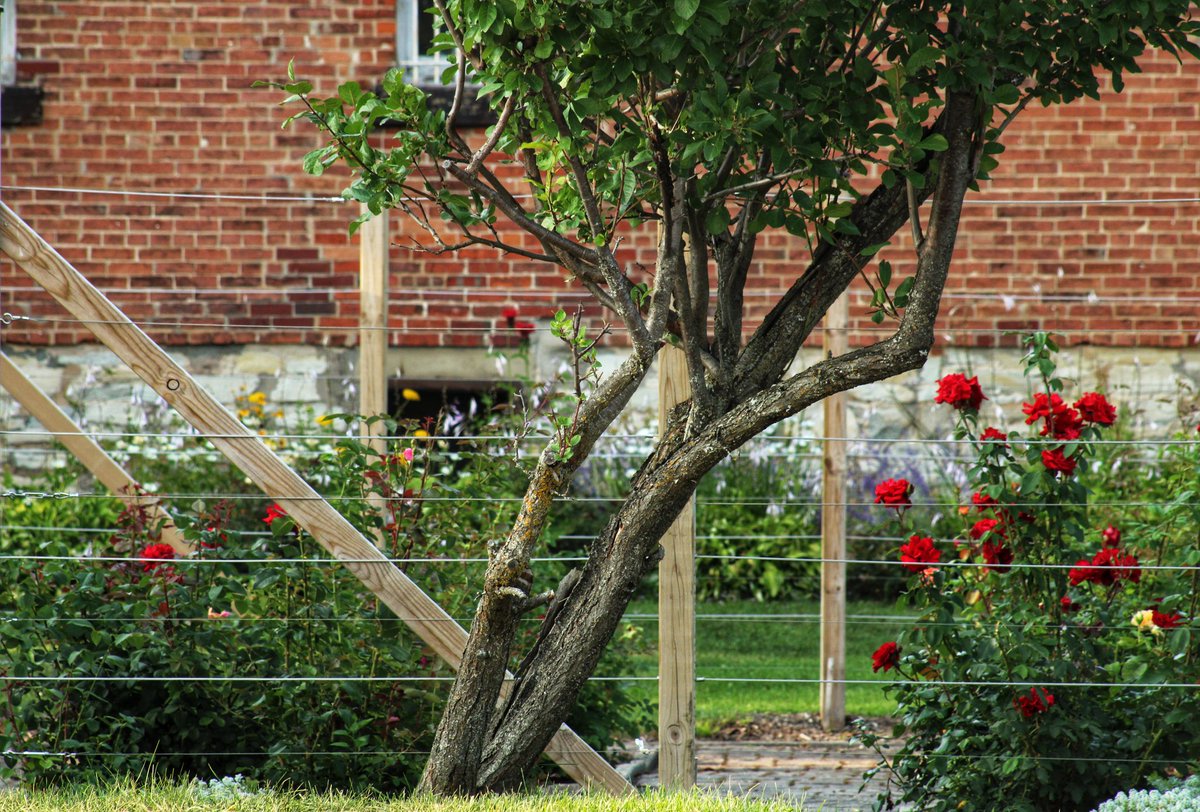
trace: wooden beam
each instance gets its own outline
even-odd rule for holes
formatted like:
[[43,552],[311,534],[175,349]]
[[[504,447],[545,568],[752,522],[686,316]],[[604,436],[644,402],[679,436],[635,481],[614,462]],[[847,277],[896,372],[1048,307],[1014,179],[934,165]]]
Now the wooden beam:
[[[359,413],[364,416],[387,415],[388,409],[386,358],[388,345],[387,323],[387,306],[389,263],[388,215],[386,210],[364,223],[359,229],[360,247],[359,385],[360,402]],[[364,441],[381,454],[386,451],[386,442],[378,437],[386,433],[386,426],[381,422],[363,428]]]
[[0,350],[0,387],[10,392],[16,401],[80,461],[115,497],[126,504],[143,506],[155,520],[161,520],[161,541],[168,544],[180,555],[188,555],[194,547],[181,536],[169,514],[154,495],[138,493],[138,483],[66,414],[56,403],[19,369],[7,355]]
[[[0,249],[92,332],[254,482],[355,575],[446,661],[458,669],[468,633],[261,441],[259,437],[245,427],[124,314],[8,207],[0,202]],[[545,751],[575,780],[621,794],[630,794],[633,788],[596,752],[564,724]]]
[[[697,770],[695,732],[695,501],[693,497],[661,540],[664,555],[659,565],[659,746],[658,770],[661,786],[673,789],[687,789],[695,786]],[[665,429],[670,409],[691,398],[686,359],[683,350],[667,345],[659,353],[659,434]]]
[[[359,413],[364,418],[388,414],[388,402],[386,360],[388,341],[386,329],[387,323],[388,251],[388,211],[384,210],[359,228],[360,250],[359,291],[360,297],[359,332]],[[389,432],[384,421],[369,423],[363,421],[360,433],[365,444],[381,456],[387,452],[387,443],[383,436]],[[368,502],[389,522],[387,502],[380,493],[370,492]],[[381,529],[374,533],[375,542],[382,546],[385,536]]]
[[[823,728],[829,732],[845,727],[845,680],[846,552],[846,490],[847,468],[846,443],[838,439],[846,436],[846,395],[839,393],[824,400],[824,418],[822,538],[821,601],[820,667],[821,675],[820,715]],[[825,314],[823,341],[824,355],[833,358],[848,351],[849,296],[844,292]]]

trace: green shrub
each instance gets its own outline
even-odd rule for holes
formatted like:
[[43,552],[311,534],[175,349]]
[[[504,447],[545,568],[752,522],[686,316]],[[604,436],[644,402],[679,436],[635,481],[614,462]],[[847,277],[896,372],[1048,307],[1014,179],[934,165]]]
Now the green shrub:
[[[1030,434],[1003,433],[979,426],[975,382],[953,374],[939,382],[939,400],[959,410],[958,438],[969,440],[979,456],[971,471],[971,502],[940,526],[953,544],[913,532],[899,552],[910,583],[905,599],[922,613],[915,626],[875,652],[875,668],[894,671],[901,677],[889,687],[903,715],[896,731],[907,735],[900,750],[881,765],[889,770],[894,794],[924,810],[993,810],[999,797],[1007,810],[1087,809],[1120,791],[1142,786],[1154,771],[1196,769],[1195,731],[1200,721],[1200,698],[1191,686],[1200,652],[1195,635],[1200,546],[1195,529],[1200,470],[1194,446],[1173,450],[1190,461],[1168,468],[1172,498],[1141,523],[1105,527],[1089,505],[1088,483],[1105,472],[1092,470],[1095,444],[1116,417],[1105,400],[1090,392],[1069,406],[1054,371],[1053,342],[1043,333],[1031,338],[1026,370],[1042,386],[1026,409]],[[875,498],[903,517],[909,501],[907,486],[878,488]]]
[[[39,559],[1,561],[0,675],[6,677],[0,715],[0,749],[16,753],[0,773],[39,783],[95,778],[112,773],[154,773],[204,777],[237,774],[278,785],[396,790],[412,787],[426,757],[452,672],[344,567],[329,558],[310,536],[260,496],[251,496],[242,476],[202,441],[191,437],[145,437],[126,462],[165,494],[191,494],[172,501],[173,518],[197,551],[183,559],[172,558],[144,508],[126,510],[113,520],[114,535],[88,547],[70,534],[27,534],[16,548]],[[341,431],[352,416],[337,416],[318,435],[277,446],[350,522],[368,535],[452,615],[464,619],[473,609],[483,565],[434,560],[485,557],[488,542],[507,530],[523,480],[517,457],[504,442],[455,447],[423,437],[420,427],[388,420],[386,430],[396,438],[383,456]],[[641,732],[650,719],[647,703],[627,701],[624,683],[591,682],[581,696],[577,731],[599,749]],[[609,673],[629,673],[630,638],[617,639],[601,667]],[[111,500],[27,500],[31,523],[38,505],[99,505]],[[537,577],[548,588],[566,571],[562,565],[547,564]],[[265,432],[287,433],[281,419],[269,413]],[[538,626],[531,616],[524,630],[530,642]],[[104,527],[105,516],[96,512],[87,526]],[[367,497],[388,500],[383,513]],[[197,498],[206,492],[230,498]]]

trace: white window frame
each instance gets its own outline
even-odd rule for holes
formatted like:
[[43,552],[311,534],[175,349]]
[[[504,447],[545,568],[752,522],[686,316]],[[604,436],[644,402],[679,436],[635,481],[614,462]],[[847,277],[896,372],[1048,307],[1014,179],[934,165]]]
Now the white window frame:
[[6,86],[15,85],[17,76],[16,23],[17,14],[16,0],[0,0],[0,85]]
[[403,70],[406,81],[418,85],[441,85],[441,76],[447,65],[446,59],[422,53],[419,42],[420,15],[425,14],[429,4],[428,0],[396,0],[396,37],[395,46],[397,67]]

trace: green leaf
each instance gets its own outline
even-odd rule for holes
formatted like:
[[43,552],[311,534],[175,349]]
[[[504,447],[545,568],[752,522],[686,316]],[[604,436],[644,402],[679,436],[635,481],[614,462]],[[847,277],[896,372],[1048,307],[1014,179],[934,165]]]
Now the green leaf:
[[690,20],[696,13],[700,4],[700,0],[674,0],[674,9],[676,14],[684,20]]
[[941,55],[941,50],[933,46],[927,46],[919,49],[910,55],[905,62],[905,67],[908,73],[912,74],[919,70],[934,64],[938,61]]
[[926,137],[918,144],[918,148],[932,152],[941,152],[947,150],[949,145],[947,139],[939,133],[935,133]]
[[723,233],[727,230],[731,220],[731,216],[725,205],[716,205],[708,214],[706,218],[706,228],[709,233],[714,235]]
[[1011,84],[1004,84],[994,88],[992,95],[993,102],[999,104],[1013,104],[1017,103],[1020,97],[1020,92],[1018,88]]

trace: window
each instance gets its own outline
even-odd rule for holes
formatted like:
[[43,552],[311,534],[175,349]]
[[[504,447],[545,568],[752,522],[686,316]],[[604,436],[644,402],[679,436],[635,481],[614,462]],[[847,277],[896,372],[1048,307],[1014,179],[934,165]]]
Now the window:
[[19,125],[36,125],[42,122],[42,102],[44,95],[42,88],[37,86],[18,86],[17,55],[17,15],[16,0],[0,0],[0,89],[0,125],[7,127]]
[[3,4],[0,8],[0,85],[7,86],[15,84],[16,80],[16,0],[3,0]]
[[[443,75],[453,61],[447,53],[429,54],[433,41],[443,27],[432,0],[396,0],[396,65],[404,71],[407,82],[420,86],[428,95],[431,108],[449,110],[453,100],[453,86],[443,84]],[[468,85],[460,106],[457,122],[461,127],[479,127],[489,125],[497,121],[486,100],[478,98],[475,87]]]
[[428,54],[435,36],[441,28],[440,21],[436,18],[433,3],[428,0],[396,0],[396,59],[398,67],[404,69],[408,82],[421,85],[441,85],[441,75],[449,64],[445,56]]

